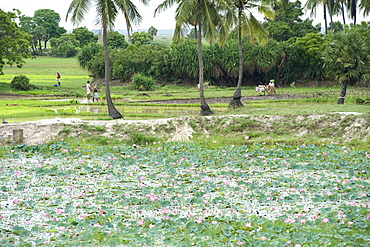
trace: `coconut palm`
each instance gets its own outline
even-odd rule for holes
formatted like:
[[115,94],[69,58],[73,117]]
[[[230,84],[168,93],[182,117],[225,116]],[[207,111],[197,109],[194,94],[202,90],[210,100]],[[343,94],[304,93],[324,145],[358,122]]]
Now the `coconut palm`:
[[357,16],[358,4],[359,0],[347,0],[346,6],[350,17],[352,18],[353,22],[354,26],[355,25],[357,20]]
[[174,34],[174,41],[179,41],[189,30],[190,23],[194,23],[197,30],[199,73],[199,86],[201,109],[201,115],[209,115],[213,114],[205,99],[204,92],[204,68],[202,50],[202,37],[207,37],[210,41],[214,41],[218,39],[222,41],[226,38],[232,24],[232,14],[229,6],[225,0],[166,0],[156,8],[155,15],[156,15],[177,3],[177,6],[175,16],[176,24]]
[[360,8],[363,12],[364,16],[366,16],[370,14],[370,1],[368,0],[361,0],[359,7],[360,7]]
[[328,23],[327,12],[329,12],[329,14],[330,22],[333,23],[332,16],[332,12],[333,0],[307,0],[306,4],[305,5],[306,9],[311,10],[311,15],[315,15],[316,14],[316,10],[322,3],[323,7],[323,15],[325,26],[325,32],[327,35],[328,31]]
[[[238,32],[238,39],[239,61],[239,70],[238,81],[237,86],[232,99],[229,104],[229,106],[234,108],[243,106],[241,99],[241,89],[243,73],[244,62],[243,61],[242,37],[245,33],[249,37],[249,41],[253,44],[255,39],[259,44],[265,45],[267,41],[268,33],[266,29],[264,29],[260,22],[256,19],[250,10],[252,9],[256,9],[267,17],[272,19],[274,16],[274,11],[266,5],[272,3],[268,1],[262,1],[260,5],[258,4],[259,0],[232,0],[233,7],[236,13],[236,20]],[[250,12],[246,15],[245,11]]]
[[333,33],[328,36],[328,44],[324,50],[322,57],[324,61],[324,67],[329,75],[335,76],[342,85],[341,93],[337,103],[339,104],[343,104],[346,96],[347,85],[354,85],[360,81],[367,81],[370,77],[370,49],[367,40],[355,29],[348,29],[341,32]]
[[114,25],[114,23],[118,14],[118,6],[117,2],[120,0],[73,0],[70,5],[68,10],[66,19],[68,19],[69,14],[71,14],[71,20],[74,24],[78,24],[84,19],[84,15],[86,14],[93,3],[95,3],[96,11],[97,15],[96,22],[97,20],[97,25],[101,25],[103,34],[103,41],[105,61],[105,86],[106,100],[107,102],[109,115],[114,119],[122,118],[122,116],[118,110],[115,107],[111,99],[109,83],[110,65],[108,49],[107,40],[107,35],[108,29],[111,29]]
[[[132,44],[131,35],[132,28],[132,24],[137,25],[141,23],[142,19],[142,17],[139,13],[136,6],[129,0],[116,0],[117,5],[122,11],[124,15],[126,23],[127,29],[127,35],[129,43]],[[149,1],[150,0],[140,0],[144,5],[148,5]]]

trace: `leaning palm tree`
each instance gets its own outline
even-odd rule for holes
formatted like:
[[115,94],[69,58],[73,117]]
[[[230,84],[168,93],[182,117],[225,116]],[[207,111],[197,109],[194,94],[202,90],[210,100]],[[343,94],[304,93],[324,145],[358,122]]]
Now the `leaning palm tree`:
[[189,30],[189,23],[195,24],[197,32],[199,75],[199,86],[201,110],[200,114],[204,116],[213,114],[205,99],[204,92],[204,68],[202,50],[202,37],[206,37],[211,41],[219,40],[221,41],[225,40],[232,24],[232,17],[229,5],[228,5],[226,0],[166,0],[156,8],[155,15],[176,4],[178,5],[176,9],[175,17],[176,23],[174,34],[174,41],[179,41]]
[[[122,11],[124,15],[126,23],[127,29],[127,34],[129,43],[132,44],[131,35],[132,28],[132,24],[137,25],[141,23],[142,19],[142,17],[138,11],[136,6],[129,0],[117,0],[117,5]],[[148,5],[149,1],[150,0],[140,0],[144,5]]]
[[[265,45],[267,41],[268,33],[250,11],[252,9],[256,9],[267,17],[271,19],[274,17],[274,11],[266,4],[272,4],[272,2],[266,1],[262,1],[261,5],[255,4],[259,1],[251,0],[247,1],[243,0],[236,0],[232,1],[234,8],[237,13],[236,22],[237,22],[238,36],[239,63],[239,70],[238,81],[237,86],[232,99],[229,104],[229,107],[235,108],[238,107],[242,107],[243,105],[241,101],[241,88],[243,76],[243,69],[244,65],[243,58],[242,41],[242,37],[245,33],[249,37],[249,41],[253,44],[255,39],[259,44]],[[248,10],[248,16],[244,11]]]
[[103,41],[105,60],[105,86],[106,100],[107,102],[109,115],[114,119],[122,118],[122,116],[118,110],[114,107],[110,93],[109,81],[110,67],[109,55],[108,50],[107,39],[107,35],[108,29],[110,29],[114,26],[114,22],[118,14],[118,8],[117,1],[111,0],[73,0],[70,5],[68,10],[66,19],[68,19],[69,14],[72,14],[71,21],[75,24],[80,23],[84,18],[84,16],[88,11],[94,1],[96,9],[97,17],[96,16],[97,25],[101,25],[103,33]]

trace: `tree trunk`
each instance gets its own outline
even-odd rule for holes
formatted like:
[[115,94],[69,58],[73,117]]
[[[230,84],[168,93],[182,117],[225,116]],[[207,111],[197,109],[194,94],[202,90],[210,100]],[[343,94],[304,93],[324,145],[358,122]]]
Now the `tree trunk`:
[[201,109],[200,115],[205,116],[211,115],[214,114],[209,107],[205,99],[204,92],[204,73],[203,69],[204,69],[202,53],[202,42],[201,27],[201,23],[199,20],[198,33],[198,51],[199,71],[199,86]]
[[103,43],[104,47],[105,63],[105,79],[104,77],[105,83],[105,87],[106,99],[108,108],[109,116],[110,116],[114,119],[122,118],[122,116],[118,110],[115,107],[112,101],[110,93],[109,80],[110,65],[109,64],[109,57],[107,41],[107,31],[106,27],[103,27]]
[[130,35],[131,27],[127,19],[126,20],[127,32],[127,36],[129,44],[132,44],[131,33]]
[[330,19],[330,23],[331,31],[334,31],[333,22],[332,7],[331,0],[328,0],[328,10]]
[[242,107],[244,106],[242,102],[241,101],[241,89],[243,73],[243,59],[242,40],[241,25],[242,11],[243,10],[239,9],[238,18],[238,40],[239,60],[239,73],[237,87],[235,92],[234,93],[233,98],[230,102],[229,104],[229,108],[235,108]]
[[345,18],[345,13],[344,4],[342,1],[341,6],[341,7],[343,22],[343,27],[346,23]]
[[347,79],[343,79],[342,81],[342,85],[340,97],[339,98],[337,104],[344,104],[345,97],[346,95],[346,91],[348,83],[348,80]]
[[325,34],[328,34],[328,30],[327,17],[326,6],[324,3],[323,7],[324,15],[325,31]]

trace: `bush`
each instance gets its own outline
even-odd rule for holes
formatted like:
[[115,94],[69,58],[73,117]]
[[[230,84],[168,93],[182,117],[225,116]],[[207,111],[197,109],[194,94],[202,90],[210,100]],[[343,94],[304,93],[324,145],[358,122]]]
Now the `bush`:
[[36,88],[36,86],[29,84],[29,78],[23,75],[19,75],[14,77],[11,82],[11,87],[17,90],[27,91]]
[[355,102],[357,103],[355,104],[364,105],[370,104],[370,98],[363,99],[361,98],[356,98]]
[[142,91],[153,90],[154,86],[154,79],[151,77],[144,76],[139,73],[134,75],[132,80],[136,90]]

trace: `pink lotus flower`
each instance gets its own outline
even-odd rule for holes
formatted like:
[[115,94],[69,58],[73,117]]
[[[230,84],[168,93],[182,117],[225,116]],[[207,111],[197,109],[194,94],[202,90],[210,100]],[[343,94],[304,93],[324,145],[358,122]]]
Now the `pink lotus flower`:
[[63,231],[67,228],[64,226],[60,226],[59,229],[61,231]]
[[60,209],[56,209],[55,213],[57,214],[61,214],[63,211]]
[[196,222],[200,224],[202,223],[202,221],[204,218],[200,216],[197,220]]
[[325,223],[329,222],[329,219],[328,218],[324,218],[322,222]]
[[252,227],[252,223],[246,223],[245,227],[247,228],[251,228]]
[[351,221],[347,222],[347,223],[349,226],[355,223],[353,222],[349,222]]
[[306,223],[306,220],[304,219],[300,219],[300,221],[302,224]]
[[137,225],[139,226],[144,225],[144,222],[142,221],[137,221]]
[[261,240],[266,240],[267,239],[264,235],[263,237],[262,235]]
[[243,242],[239,241],[238,240],[237,245],[243,245]]
[[247,140],[251,138],[249,136],[245,136],[244,139]]

